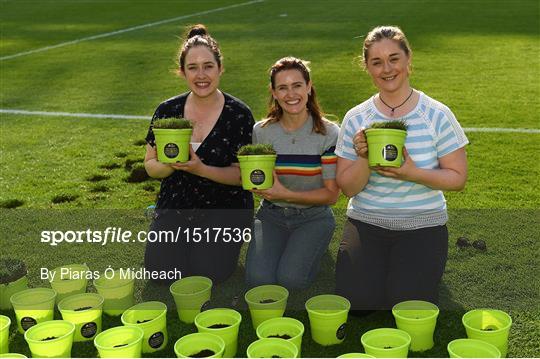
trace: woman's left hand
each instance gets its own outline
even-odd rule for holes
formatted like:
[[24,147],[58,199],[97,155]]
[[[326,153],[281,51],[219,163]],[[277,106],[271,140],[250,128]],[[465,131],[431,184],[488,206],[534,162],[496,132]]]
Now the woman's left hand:
[[405,181],[415,182],[415,175],[417,168],[414,162],[408,153],[405,147],[403,147],[403,151],[404,161],[400,168],[390,167],[386,167],[378,166],[372,167],[372,170],[383,176],[397,179]]
[[176,170],[181,170],[196,175],[201,176],[205,165],[200,159],[190,145],[190,157],[189,161],[181,163],[182,162],[171,164],[171,167]]
[[280,182],[277,174],[274,169],[273,174],[273,185],[271,188],[264,190],[252,190],[250,191],[258,195],[267,200],[271,201],[280,200],[287,201],[288,195],[290,191]]

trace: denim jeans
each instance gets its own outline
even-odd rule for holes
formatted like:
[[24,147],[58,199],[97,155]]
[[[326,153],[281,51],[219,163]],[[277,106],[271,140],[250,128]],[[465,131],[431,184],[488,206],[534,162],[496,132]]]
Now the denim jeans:
[[261,225],[262,231],[256,228],[248,250],[246,264],[246,280],[249,287],[267,284],[278,284],[290,289],[304,289],[309,287],[315,279],[322,258],[332,238],[335,227],[335,222],[332,210],[327,206],[316,206],[304,209],[279,207],[265,200],[259,209],[256,217],[261,221],[255,225]]

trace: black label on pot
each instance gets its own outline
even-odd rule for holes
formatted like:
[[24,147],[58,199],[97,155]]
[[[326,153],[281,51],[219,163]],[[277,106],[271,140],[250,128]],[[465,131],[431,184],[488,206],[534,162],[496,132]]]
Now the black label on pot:
[[346,337],[345,336],[346,323],[343,323],[338,329],[336,333],[336,335],[337,339],[342,340]]
[[151,335],[148,340],[148,343],[151,348],[156,349],[163,345],[164,341],[164,335],[162,332],[158,332]]
[[257,185],[261,185],[265,180],[265,175],[263,171],[261,170],[253,170],[250,175],[250,180],[253,184]]
[[205,301],[207,302],[203,303],[200,309],[201,313],[202,312],[208,309],[210,304],[210,301]]
[[81,328],[80,332],[83,337],[86,338],[90,338],[94,336],[96,334],[97,330],[97,324],[93,322],[88,322],[90,323],[85,323]]
[[383,153],[382,154],[384,159],[388,161],[393,161],[397,159],[398,155],[398,151],[397,147],[391,144],[387,144],[383,149]]
[[37,322],[34,318],[30,317],[23,317],[21,320],[21,326],[25,331],[29,329],[31,327],[37,324]]
[[179,147],[174,143],[169,143],[164,146],[164,154],[169,158],[174,158],[178,156],[179,152]]

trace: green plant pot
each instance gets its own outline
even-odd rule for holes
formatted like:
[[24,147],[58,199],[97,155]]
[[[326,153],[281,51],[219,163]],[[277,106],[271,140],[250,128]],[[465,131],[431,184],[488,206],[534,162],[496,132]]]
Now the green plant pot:
[[350,303],[346,298],[336,295],[327,294],[315,296],[309,299],[305,304],[306,309],[309,317],[312,338],[317,343],[324,346],[338,344],[342,343],[345,337],[348,312],[350,308]]
[[501,357],[506,357],[508,344],[508,338],[512,321],[511,317],[506,313],[500,310],[490,309],[476,309],[465,313],[462,318],[462,322],[466,330],[467,336],[468,338],[482,340],[491,344],[497,347],[501,353]]
[[363,353],[347,353],[339,356],[336,358],[375,358],[374,356]]
[[13,308],[10,301],[10,297],[14,294],[24,290],[28,289],[28,280],[25,275],[17,280],[6,284],[0,284],[0,310],[9,310]]
[[135,305],[124,312],[121,318],[122,323],[126,326],[136,326],[141,328],[144,332],[142,347],[142,353],[150,353],[161,350],[167,345],[168,339],[167,325],[166,322],[167,307],[164,303],[156,301],[150,301]]
[[247,302],[250,312],[253,328],[256,329],[263,322],[269,319],[283,316],[286,308],[289,294],[288,290],[282,286],[274,285],[262,285],[251,289],[245,293],[245,301]]
[[140,358],[142,350],[142,343],[144,332],[141,328],[134,326],[121,326],[112,328],[111,328],[102,332],[95,337],[94,344],[98,351],[100,358]]
[[379,166],[400,167],[403,160],[403,149],[407,133],[406,131],[394,129],[367,129],[365,132],[368,145],[368,158],[369,166]]
[[189,158],[190,141],[192,133],[192,129],[153,129],[153,134],[154,132],[158,161],[164,163],[186,162]]
[[250,344],[247,349],[246,353],[248,358],[273,358],[277,357],[282,358],[298,358],[298,348],[290,341],[278,338],[264,338],[256,341]]
[[94,293],[84,293],[70,296],[64,299],[58,304],[58,308],[61,313],[63,319],[71,322],[75,325],[74,342],[82,342],[92,340],[97,334],[101,332],[102,324],[102,309],[104,300],[101,295]]
[[50,321],[40,323],[32,327],[25,332],[24,337],[28,344],[33,357],[62,358],[70,358],[73,341],[73,337],[75,329],[75,325],[70,322],[62,320],[52,320]]
[[58,303],[63,299],[69,296],[86,292],[87,280],[85,274],[89,269],[86,264],[70,264],[53,269],[50,273],[54,273],[54,279],[50,283],[51,287],[57,292],[56,303]]
[[[283,317],[267,319],[257,327],[256,332],[259,339],[275,337],[280,337],[291,342],[296,346],[298,351],[297,355],[301,357],[301,349],[302,339],[304,332],[304,326],[302,322],[293,318]],[[285,336],[291,337],[287,339]]]
[[434,344],[433,337],[439,312],[438,307],[434,304],[424,301],[411,300],[402,302],[395,305],[392,310],[396,323],[397,328],[405,331],[411,336],[410,351],[424,351],[433,348]]
[[273,170],[275,166],[277,155],[239,155],[238,158],[241,172],[242,184],[243,189],[247,190],[260,189],[268,189],[272,187],[273,183]]
[[8,317],[3,315],[0,315],[0,354],[7,353],[9,352],[9,332],[11,321],[12,320]]
[[409,334],[403,330],[391,328],[382,328],[371,330],[363,334],[361,338],[361,342],[364,347],[366,354],[368,354],[378,358],[407,358],[408,353],[411,340],[411,338]]
[[179,319],[183,322],[188,324],[193,323],[196,316],[205,309],[209,302],[211,297],[212,282],[209,278],[200,276],[189,276],[175,281],[170,287],[170,291],[175,301],[176,306]]
[[[232,309],[224,308],[219,308],[217,309],[212,309],[199,313],[195,318],[194,322],[197,328],[199,333],[211,333],[219,336],[225,341],[225,350],[222,357],[234,357],[237,352],[237,343],[239,327],[242,320],[242,317],[240,313]],[[221,325],[227,325],[226,327],[218,328],[212,328],[212,326],[218,326]]]
[[[218,358],[222,358],[225,348],[225,343],[223,339],[215,334],[207,333],[195,333],[186,335],[176,341],[174,348],[175,355],[179,358],[202,357]],[[213,352],[213,356],[210,352]],[[205,354],[209,354],[211,355],[203,355]]]
[[14,309],[17,321],[18,330],[22,334],[31,327],[39,323],[52,320],[54,315],[54,308],[56,293],[53,289],[45,288],[32,288],[14,294],[10,299]]
[[501,358],[501,353],[498,348],[491,344],[487,342],[481,340],[473,339],[457,339],[449,342],[447,348],[450,358]]
[[103,311],[105,313],[112,316],[117,316],[122,314],[127,309],[134,305],[134,278],[124,278],[120,276],[120,271],[116,270],[113,277],[109,279],[102,274],[99,279],[95,279],[93,283],[99,294],[104,298]]
[[17,353],[7,353],[3,354],[0,354],[0,358],[28,358],[25,355]]

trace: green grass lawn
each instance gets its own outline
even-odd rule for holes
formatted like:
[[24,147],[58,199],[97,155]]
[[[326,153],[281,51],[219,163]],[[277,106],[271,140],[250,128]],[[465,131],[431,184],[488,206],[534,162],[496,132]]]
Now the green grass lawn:
[[[175,56],[184,25],[202,21],[220,43],[225,57],[225,69],[220,88],[246,101],[258,120],[264,116],[267,99],[268,67],[280,57],[294,55],[311,61],[314,83],[325,111],[340,120],[348,109],[376,92],[358,62],[364,34],[375,25],[396,24],[403,28],[413,48],[413,86],[450,106],[463,127],[539,128],[540,100],[539,2],[535,1],[375,1],[268,1],[203,15],[112,36],[0,61],[0,109],[150,116],[159,102],[186,90],[185,84],[173,74]],[[97,229],[113,226],[142,231],[149,227],[142,210],[154,202],[160,182],[148,179],[139,182],[131,176],[142,160],[148,120],[96,119],[0,114],[0,206],[20,208],[0,211],[1,256],[23,257],[29,267],[32,286],[48,285],[38,278],[38,268],[85,261],[95,271],[111,266],[140,267],[144,245],[62,245],[55,248],[39,242],[39,232],[44,229]],[[468,133],[469,179],[465,191],[446,194],[450,211],[450,254],[441,289],[441,311],[433,350],[412,356],[447,357],[446,344],[452,339],[465,336],[460,316],[471,308],[492,307],[508,311],[514,320],[510,338],[509,357],[538,357],[540,330],[538,240],[540,167],[536,159],[540,149],[539,133]],[[109,1],[45,1],[41,2],[0,0],[1,41],[0,57],[99,34],[239,3],[235,1]],[[310,339],[309,324],[304,339],[303,356],[330,357],[353,351],[363,351],[359,339],[366,330],[395,325],[390,314],[381,312],[362,319],[350,318],[345,342],[340,346],[321,347]],[[335,258],[345,214],[346,198],[342,197],[335,207],[338,226],[317,281],[311,289],[291,294],[287,315],[309,322],[302,305],[309,296],[332,291]],[[174,356],[173,342],[196,328],[179,323],[168,290],[141,281],[136,284],[138,300],[162,299],[168,306],[170,345],[156,356]],[[244,246],[241,263],[234,277],[214,290],[213,305],[229,305],[234,295],[243,295]],[[238,306],[243,315],[238,355],[244,356],[247,345],[256,339],[243,301]],[[458,250],[453,243],[460,236],[487,241],[488,251]],[[11,329],[10,350],[30,355],[23,337]],[[97,356],[93,345],[88,343],[74,345],[73,356]],[[120,325],[119,319],[105,317],[105,328]]]

